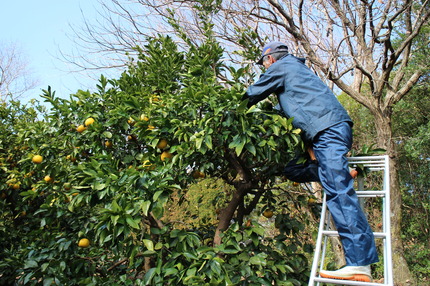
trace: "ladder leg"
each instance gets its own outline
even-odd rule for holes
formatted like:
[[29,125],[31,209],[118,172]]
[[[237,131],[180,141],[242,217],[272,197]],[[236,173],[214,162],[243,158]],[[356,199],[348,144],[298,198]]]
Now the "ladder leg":
[[321,216],[319,226],[317,239],[315,247],[314,256],[311,271],[309,282],[308,286],[314,286],[317,270],[320,258],[322,243],[323,231],[326,221],[327,208],[326,201],[326,196],[324,193],[323,200],[321,214]]

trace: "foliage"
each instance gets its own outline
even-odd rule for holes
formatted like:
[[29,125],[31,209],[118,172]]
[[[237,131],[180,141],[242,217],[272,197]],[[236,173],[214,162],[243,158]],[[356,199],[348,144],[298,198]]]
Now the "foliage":
[[430,263],[429,256],[430,226],[430,186],[428,178],[428,174],[430,170],[429,157],[430,159],[430,145],[429,120],[428,111],[430,106],[427,100],[421,100],[427,97],[429,90],[429,84],[424,82],[421,85],[413,89],[409,97],[400,102],[394,112],[394,127],[399,148],[399,160],[402,168],[398,171],[401,177],[402,187],[402,195],[405,207],[403,214],[403,223],[405,247],[407,249],[406,256],[413,270],[419,281],[424,281],[428,280],[429,274],[428,264]]
[[212,178],[207,178],[200,180],[195,174],[194,176],[198,181],[194,184],[189,185],[188,189],[184,192],[180,190],[173,192],[172,197],[169,201],[166,207],[166,217],[170,217],[175,219],[175,221],[170,220],[176,229],[195,229],[208,227],[214,229],[218,222],[218,216],[222,210],[226,205],[234,192],[234,188],[230,185],[226,184],[222,179]]
[[[292,127],[291,120],[257,106],[249,109],[240,101],[245,88],[234,81],[246,75],[245,70],[221,65],[222,48],[209,37],[198,46],[193,45],[186,51],[180,51],[168,36],[149,39],[140,56],[119,79],[109,80],[102,76],[95,92],[79,90],[68,99],[57,98],[49,87],[41,97],[51,106],[45,110],[38,101],[28,108],[17,103],[2,104],[0,146],[2,170],[0,183],[1,199],[0,241],[3,248],[0,259],[0,284],[47,285],[55,284],[76,285],[242,285],[299,285],[307,280],[307,261],[301,253],[301,242],[294,237],[304,228],[302,223],[288,216],[280,216],[277,222],[279,237],[266,240],[262,226],[243,224],[243,217],[250,214],[262,196],[275,185],[277,171],[301,146],[299,131]],[[231,198],[238,197],[240,186],[250,177],[249,188],[240,194],[239,206],[234,209],[236,223],[221,232],[222,244],[213,245],[214,229],[197,226],[187,229],[175,229],[166,208],[173,192],[185,191],[197,180],[192,175],[195,169],[232,186]],[[233,79],[223,84],[218,82],[217,75],[223,73]],[[91,240],[88,248],[79,248],[78,243],[83,237]],[[42,155],[42,163],[32,163],[33,155]],[[89,117],[94,119],[93,124],[85,123]],[[163,138],[168,145],[157,145]],[[83,130],[77,130],[78,125],[84,125]]]

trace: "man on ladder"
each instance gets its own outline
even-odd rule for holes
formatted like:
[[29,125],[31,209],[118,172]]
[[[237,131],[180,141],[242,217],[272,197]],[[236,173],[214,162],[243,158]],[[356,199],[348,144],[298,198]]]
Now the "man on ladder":
[[352,122],[346,111],[338,101],[330,89],[305,65],[304,60],[289,54],[287,45],[281,42],[270,42],[263,49],[261,59],[256,63],[265,66],[266,71],[255,84],[249,87],[243,99],[249,99],[249,107],[268,97],[273,93],[277,95],[280,107],[287,117],[293,117],[293,124],[302,130],[303,140],[313,149],[318,165],[310,167],[318,170],[315,180],[321,182],[327,197],[327,204],[333,218],[341,239],[347,266],[335,271],[320,271],[320,276],[326,278],[371,282],[370,264],[378,262],[378,258],[373,233],[361,208],[356,194],[353,188],[353,180],[349,172],[348,163],[346,156],[352,144]]

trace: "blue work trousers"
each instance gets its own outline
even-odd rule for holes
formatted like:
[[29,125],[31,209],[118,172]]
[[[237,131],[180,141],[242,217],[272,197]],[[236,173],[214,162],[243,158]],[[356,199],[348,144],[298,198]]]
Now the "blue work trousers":
[[327,206],[332,216],[341,239],[344,250],[347,266],[363,266],[378,262],[378,256],[375,245],[373,233],[369,225],[366,217],[359,204],[358,198],[353,188],[353,180],[350,174],[346,155],[350,149],[352,144],[352,132],[351,127],[348,122],[342,122],[319,133],[314,140],[313,145],[314,152],[318,162],[318,170],[320,181],[323,187],[327,197]]

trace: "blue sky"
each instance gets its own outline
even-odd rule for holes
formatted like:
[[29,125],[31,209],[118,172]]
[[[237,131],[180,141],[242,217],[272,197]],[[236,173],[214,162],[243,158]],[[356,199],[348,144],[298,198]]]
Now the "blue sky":
[[71,67],[57,58],[60,49],[66,52],[74,48],[73,43],[67,35],[72,33],[70,25],[80,26],[83,21],[81,9],[87,18],[95,17],[100,6],[97,0],[42,0],[38,1],[28,0],[18,0],[14,1],[4,1],[0,6],[0,24],[2,28],[0,39],[1,43],[15,43],[28,64],[31,77],[39,82],[38,86],[25,94],[21,101],[26,101],[31,98],[38,98],[42,89],[46,89],[50,85],[57,95],[64,98],[68,98],[70,93],[74,93],[79,89],[90,89],[96,85],[95,81],[82,74],[70,73]]

